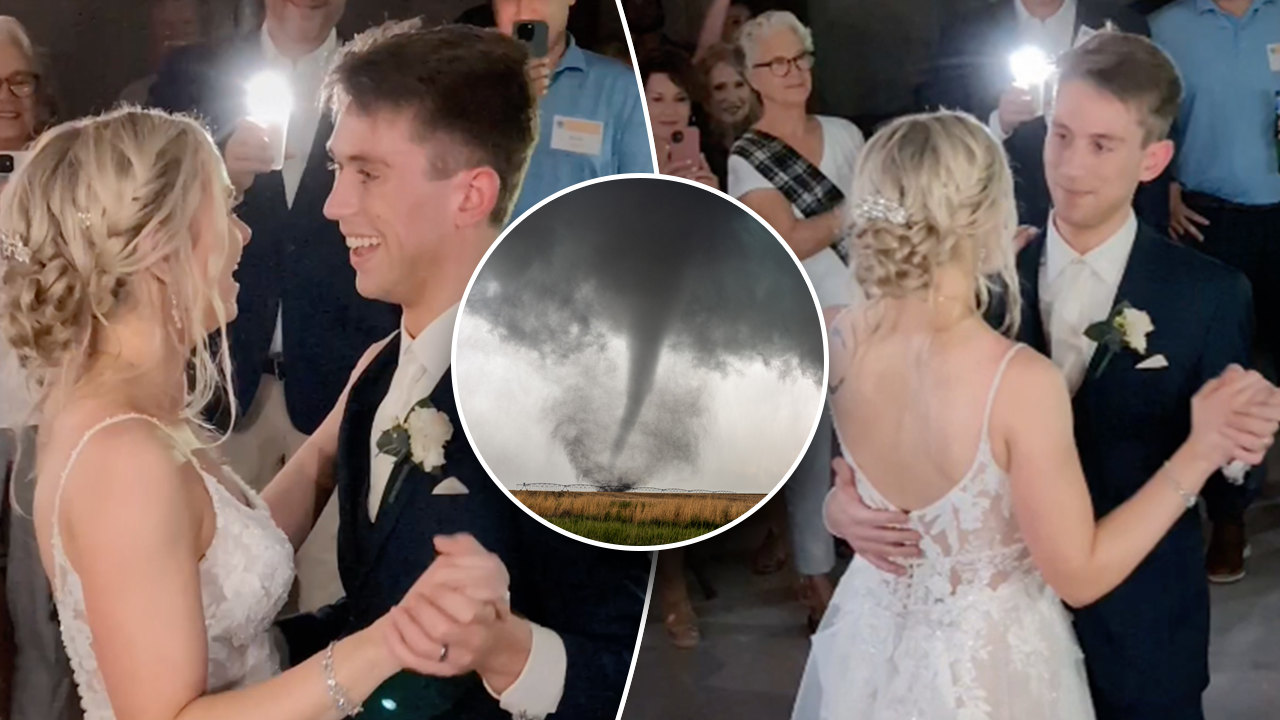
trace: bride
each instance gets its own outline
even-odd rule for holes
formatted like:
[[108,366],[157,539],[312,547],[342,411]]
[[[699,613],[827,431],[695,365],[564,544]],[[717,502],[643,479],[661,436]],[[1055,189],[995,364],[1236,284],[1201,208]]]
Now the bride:
[[[229,360],[215,361],[207,338],[235,318],[237,286],[231,276],[251,233],[233,214],[233,189],[213,140],[196,122],[156,112],[127,109],[57,127],[41,139],[27,165],[0,195],[0,327],[42,394],[34,516],[43,565],[53,587],[62,632],[87,720],[332,719],[347,716],[387,678],[409,667],[417,650],[403,622],[414,611],[402,605],[369,627],[283,673],[270,631],[294,580],[293,554],[311,527],[308,508],[268,505],[213,456],[198,417],[219,383],[229,380]],[[468,605],[483,615],[506,593],[506,574],[498,562],[465,570],[488,581],[465,598],[442,585],[447,566],[437,561],[408,595],[430,592],[446,607]],[[282,472],[318,471],[295,462]]]
[[795,708],[796,719],[1015,718],[1082,720],[1094,717],[1082,655],[1060,597],[1073,605],[1086,605],[1124,580],[1187,509],[1181,491],[1195,496],[1213,470],[1234,459],[1259,463],[1276,425],[1268,419],[1244,434],[1233,429],[1253,425],[1249,412],[1274,403],[1272,388],[1257,375],[1234,367],[1205,386],[1192,401],[1192,430],[1184,445],[1137,495],[1098,524],[1093,519],[1086,485],[1072,442],[1071,405],[1065,381],[1052,362],[989,328],[983,317],[990,295],[984,278],[1000,278],[1007,329],[1012,332],[1021,311],[1013,245],[1015,214],[1011,176],[1002,149],[985,128],[965,114],[940,113],[900,118],[877,134],[863,150],[854,190],[856,272],[871,301],[829,316],[831,405],[844,456],[855,469],[857,492],[872,507],[910,509],[910,527],[921,534],[920,554],[903,577],[880,571],[859,555],[841,580],[829,612],[816,635]]

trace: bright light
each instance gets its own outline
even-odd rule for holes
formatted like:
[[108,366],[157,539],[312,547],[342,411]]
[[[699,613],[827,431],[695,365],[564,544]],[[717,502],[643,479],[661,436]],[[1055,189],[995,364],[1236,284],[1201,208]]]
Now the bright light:
[[251,121],[264,126],[278,125],[287,127],[293,106],[292,91],[287,79],[282,74],[273,72],[262,72],[250,79],[246,85],[247,95],[247,118]]
[[1034,46],[1026,46],[1011,54],[1010,59],[1010,67],[1015,79],[1015,85],[1025,89],[1029,89],[1044,84],[1054,72],[1054,65],[1044,51]]

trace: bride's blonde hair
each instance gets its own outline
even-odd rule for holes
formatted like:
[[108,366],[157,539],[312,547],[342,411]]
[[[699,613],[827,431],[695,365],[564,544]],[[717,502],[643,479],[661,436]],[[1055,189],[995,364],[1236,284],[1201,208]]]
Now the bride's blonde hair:
[[854,278],[870,301],[926,293],[935,300],[937,274],[940,268],[957,265],[971,272],[977,288],[979,313],[988,310],[994,290],[1004,295],[1003,332],[1016,333],[1021,307],[1013,239],[1018,226],[1012,176],[1004,150],[988,129],[969,115],[947,111],[900,117],[877,132],[863,149],[857,166],[850,203],[854,218],[851,245]]
[[0,331],[16,353],[43,406],[53,386],[68,389],[81,385],[99,358],[99,341],[115,317],[148,305],[164,320],[154,339],[184,352],[192,348],[182,417],[199,423],[200,414],[221,386],[230,389],[230,359],[225,352],[216,361],[207,328],[210,307],[216,316],[222,348],[226,346],[226,311],[217,295],[217,279],[230,253],[215,251],[206,267],[200,267],[193,252],[197,233],[208,243],[230,237],[231,187],[221,158],[208,132],[194,120],[153,110],[124,108],[96,117],[66,123],[48,131],[38,141],[29,160],[0,195],[0,236],[9,251],[0,262]]

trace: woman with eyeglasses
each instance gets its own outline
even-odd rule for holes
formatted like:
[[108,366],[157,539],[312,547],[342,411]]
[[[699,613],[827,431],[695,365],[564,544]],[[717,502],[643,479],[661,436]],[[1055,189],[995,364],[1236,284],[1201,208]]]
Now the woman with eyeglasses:
[[53,109],[51,99],[42,84],[37,55],[23,26],[14,18],[0,15],[0,153],[10,153],[23,150],[50,121]]
[[[751,128],[735,142],[728,163],[728,193],[742,201],[771,225],[800,259],[823,307],[847,305],[851,296],[846,246],[845,193],[852,185],[855,163],[866,140],[859,128],[844,119],[808,114],[806,106],[812,90],[813,45],[810,30],[789,12],[770,11],[743,25],[739,38],[748,82],[760,97],[761,115]],[[833,586],[829,575],[835,564],[835,546],[822,527],[822,504],[832,480],[832,427],[825,411],[809,448],[785,486],[796,568],[802,577],[801,596],[808,608],[811,631],[818,624],[831,598]]]

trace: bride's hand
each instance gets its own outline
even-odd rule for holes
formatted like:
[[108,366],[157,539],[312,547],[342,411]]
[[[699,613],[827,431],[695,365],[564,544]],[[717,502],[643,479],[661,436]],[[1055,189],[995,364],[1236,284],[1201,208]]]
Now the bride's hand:
[[435,543],[439,556],[397,606],[388,613],[386,635],[392,654],[404,668],[424,675],[446,677],[477,671],[483,675],[507,653],[507,649],[518,643],[520,628],[513,621],[508,602],[509,575],[501,560],[487,551],[471,535],[437,536]]
[[[1261,464],[1280,427],[1280,390],[1266,381],[1259,382],[1256,376],[1249,379],[1254,389],[1239,396],[1239,403],[1227,421],[1225,432],[1240,449],[1232,459],[1252,466]],[[1243,370],[1229,370],[1238,377]]]

